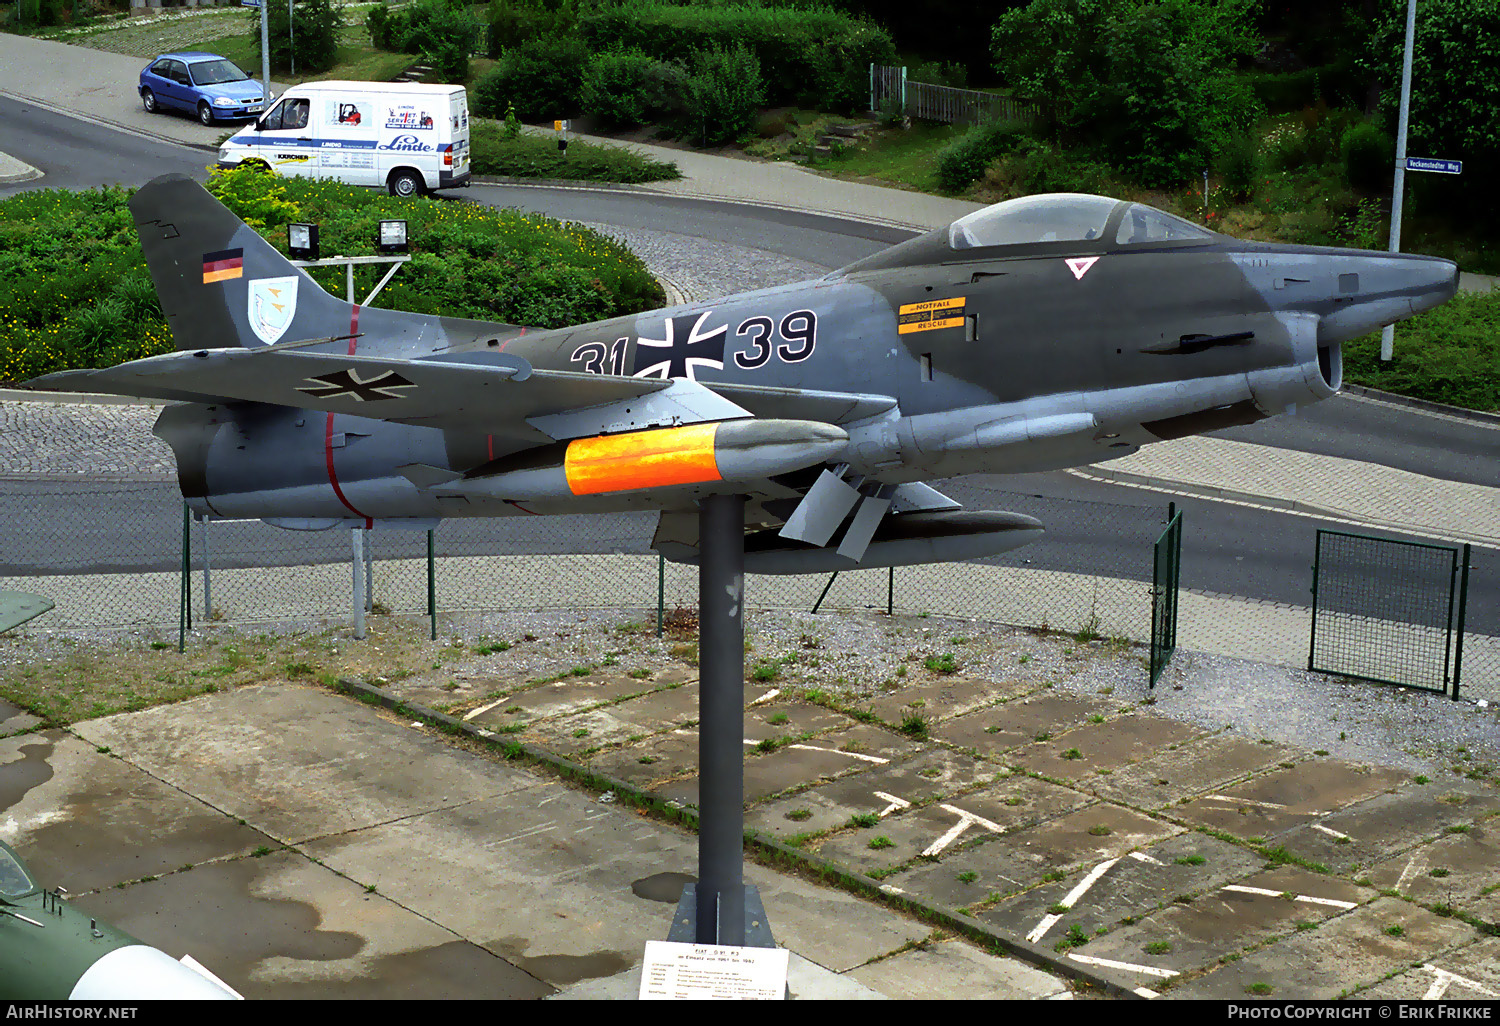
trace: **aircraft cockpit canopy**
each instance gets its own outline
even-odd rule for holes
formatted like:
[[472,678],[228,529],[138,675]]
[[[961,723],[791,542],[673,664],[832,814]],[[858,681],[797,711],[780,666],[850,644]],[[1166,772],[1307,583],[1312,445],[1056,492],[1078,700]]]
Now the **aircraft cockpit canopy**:
[[1004,202],[973,212],[949,225],[949,246],[955,250],[1044,243],[1089,242],[1106,239],[1107,231],[1116,245],[1212,239],[1213,233],[1185,220],[1144,205],[1088,194],[1058,193],[1024,197]]
[[24,865],[9,846],[0,842],[0,901],[17,899],[35,891],[37,886]]

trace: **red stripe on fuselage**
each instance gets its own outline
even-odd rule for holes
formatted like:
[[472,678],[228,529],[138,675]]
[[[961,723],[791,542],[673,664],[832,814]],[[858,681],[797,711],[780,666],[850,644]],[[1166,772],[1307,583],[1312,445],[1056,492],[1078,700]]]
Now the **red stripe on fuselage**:
[[[352,505],[343,492],[337,479],[334,462],[332,441],[335,414],[329,412],[327,416],[325,432],[325,459],[330,483],[336,496],[344,506],[357,516],[366,519],[368,528],[372,523],[372,519]],[[360,308],[356,305],[352,309],[348,355],[355,355],[357,339],[353,336],[357,335]]]

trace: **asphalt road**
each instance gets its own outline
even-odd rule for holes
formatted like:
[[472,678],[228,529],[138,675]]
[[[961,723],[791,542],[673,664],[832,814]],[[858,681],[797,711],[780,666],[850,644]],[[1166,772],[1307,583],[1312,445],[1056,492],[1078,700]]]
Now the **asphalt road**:
[[[180,534],[176,489],[171,485],[78,485],[0,481],[0,573],[55,560],[56,572],[169,569],[177,565]],[[715,244],[763,251],[833,269],[911,236],[908,232],[820,215],[594,188],[481,186],[449,195],[463,200],[518,207],[554,217],[631,229],[665,231]],[[1144,580],[1150,578],[1150,544],[1160,531],[1169,496],[1085,480],[1061,472],[952,482],[941,486],[959,500],[1032,514],[1048,526],[1043,541],[996,560],[1074,572]],[[1500,431],[1493,427],[1342,396],[1288,416],[1219,433],[1221,437],[1382,464],[1441,478],[1493,486],[1500,477]],[[1186,497],[1175,501],[1186,512],[1182,585],[1192,589],[1301,605],[1308,604],[1313,542],[1317,526],[1347,531],[1348,524]],[[85,188],[108,184],[138,185],[168,170],[203,178],[210,157],[205,151],[159,142],[0,98],[0,149],[45,171],[45,178],[0,188],[0,196],[35,188]],[[579,537],[587,551],[646,551],[651,516],[572,517],[566,530],[550,521],[448,524],[438,533],[443,554],[492,551],[496,536],[513,552],[577,551]],[[231,562],[279,564],[347,559],[347,539],[339,532],[311,535],[224,524],[218,551],[250,554]],[[1470,614],[1471,629],[1500,634],[1500,550],[1475,549]],[[417,538],[392,535],[379,551],[417,549]]]

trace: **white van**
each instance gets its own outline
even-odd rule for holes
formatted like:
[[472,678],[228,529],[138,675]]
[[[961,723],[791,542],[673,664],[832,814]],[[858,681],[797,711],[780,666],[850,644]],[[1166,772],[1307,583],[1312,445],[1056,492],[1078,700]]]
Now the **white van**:
[[291,87],[259,120],[236,133],[220,146],[218,166],[227,168],[255,162],[280,173],[335,180],[349,184],[388,188],[396,196],[412,196],[430,190],[468,186],[470,175],[470,132],[466,92],[462,86],[349,81],[323,81]]

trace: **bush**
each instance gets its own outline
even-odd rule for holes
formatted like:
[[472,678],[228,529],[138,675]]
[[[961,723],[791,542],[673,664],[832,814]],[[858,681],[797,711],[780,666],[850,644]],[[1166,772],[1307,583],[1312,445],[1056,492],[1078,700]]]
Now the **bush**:
[[578,39],[555,39],[529,42],[507,51],[495,68],[476,83],[473,90],[473,110],[479,117],[502,118],[508,107],[513,105],[520,120],[533,123],[571,117],[579,111],[583,72],[589,61],[590,53],[586,45]]
[[1086,145],[1148,187],[1179,186],[1199,174],[1226,139],[1253,126],[1259,106],[1248,86],[1230,71],[1236,57],[1252,49],[1250,0],[1161,0],[1147,5],[1128,0],[1032,0],[1028,5],[1003,12],[992,33],[996,68],[1021,97],[1042,102],[1046,124],[1065,144]]
[[1252,133],[1234,135],[1219,152],[1216,162],[1216,169],[1223,185],[1229,192],[1236,202],[1244,202],[1253,194],[1262,177],[1264,163],[1259,139]]
[[1346,180],[1352,189],[1365,194],[1388,193],[1392,186],[1394,159],[1394,140],[1372,122],[1360,121],[1344,132],[1340,143]]
[[533,40],[559,37],[572,34],[576,25],[576,8],[574,4],[554,2],[549,7],[544,0],[490,0],[486,16],[489,27],[489,56],[498,57],[511,48]]
[[683,114],[684,129],[691,141],[698,146],[711,146],[732,142],[750,129],[765,98],[759,61],[753,52],[742,45],[726,50],[713,49],[695,52],[692,61],[692,70],[687,82],[687,107]]
[[1074,192],[1110,195],[1119,193],[1108,167],[1063,152],[1051,144],[1022,136],[1011,152],[1003,155],[991,165],[984,175],[984,184],[1006,198],[1047,192]]
[[[320,222],[326,244],[352,256],[372,254],[380,218],[406,218],[414,257],[382,292],[382,307],[550,327],[634,313],[662,305],[663,291],[641,261],[619,243],[577,225],[564,224],[537,215],[427,199],[397,200],[375,190],[305,179],[285,179],[243,169],[213,175],[209,188],[242,218],[255,211],[274,224],[258,230],[280,250],[286,246],[285,222],[290,219]],[[0,201],[0,380],[21,381],[57,370],[109,365],[173,350],[173,340],[159,310],[127,204],[132,192],[116,187],[82,193],[39,189]],[[309,268],[315,280],[336,296],[346,292],[344,267]],[[359,268],[357,286],[367,290],[383,268]]]
[[768,104],[795,105],[851,111],[868,104],[870,63],[894,64],[897,56],[889,34],[868,20],[827,7],[762,6],[751,4],[675,4],[658,0],[638,0],[616,6],[601,6],[578,19],[578,34],[597,53],[616,47],[638,49],[662,61],[679,61],[684,52],[744,47],[755,53],[763,79]]
[[1019,124],[1007,122],[977,126],[939,152],[935,164],[936,179],[944,191],[954,193],[960,192],[983,176],[991,163],[1014,148],[1025,127]]
[[680,178],[676,164],[657,161],[621,147],[591,145],[574,139],[564,155],[548,135],[509,135],[504,123],[481,119],[471,119],[471,165],[474,174],[524,178],[532,177],[626,183],[631,184]]
[[393,17],[383,3],[371,9],[366,16],[365,23],[372,45],[377,49],[390,52],[399,50],[398,28],[402,23],[399,16]]
[[639,51],[614,51],[594,56],[584,70],[580,86],[581,109],[607,128],[631,126],[684,114],[681,98],[686,90],[686,74],[679,66],[659,61]]

